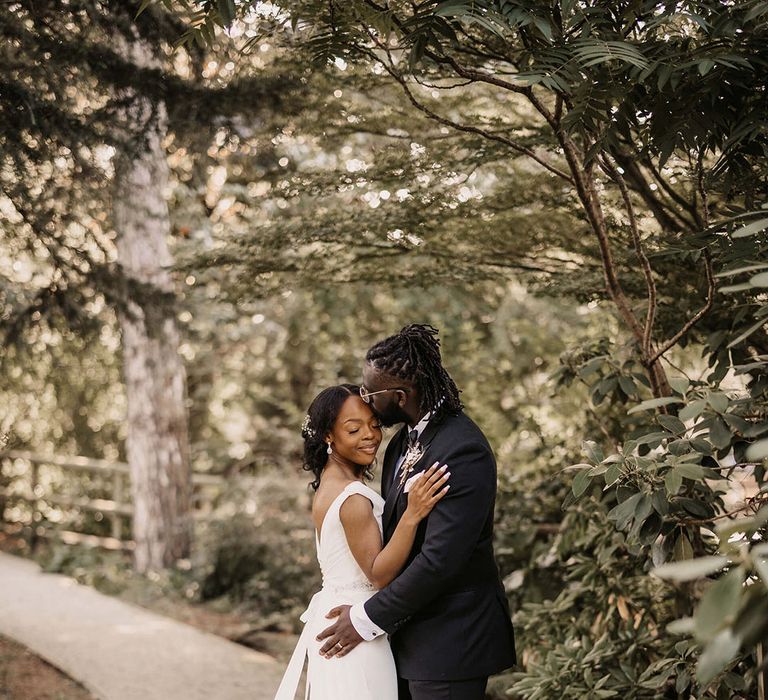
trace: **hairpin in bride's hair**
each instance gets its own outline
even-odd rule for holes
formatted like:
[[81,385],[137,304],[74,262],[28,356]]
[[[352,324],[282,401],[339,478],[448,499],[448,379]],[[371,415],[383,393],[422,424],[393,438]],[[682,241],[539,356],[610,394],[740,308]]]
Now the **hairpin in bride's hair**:
[[305,417],[301,427],[301,432],[303,436],[311,438],[315,437],[315,430],[311,426],[311,419],[308,413]]

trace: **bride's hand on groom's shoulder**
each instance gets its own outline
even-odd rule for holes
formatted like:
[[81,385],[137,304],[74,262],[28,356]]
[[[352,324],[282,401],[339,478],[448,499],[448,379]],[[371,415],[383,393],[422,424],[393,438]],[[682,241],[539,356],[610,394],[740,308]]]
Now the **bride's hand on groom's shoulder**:
[[335,623],[321,632],[317,637],[317,641],[327,640],[320,650],[320,655],[330,658],[337,656],[341,657],[348,653],[364,640],[355,629],[350,618],[350,605],[341,605],[332,609],[326,614],[327,618],[338,618]]
[[439,462],[435,462],[430,468],[414,476],[407,492],[407,508],[402,518],[410,518],[417,524],[428,515],[438,502],[443,498],[450,488],[446,483],[450,475],[447,464],[439,468]]

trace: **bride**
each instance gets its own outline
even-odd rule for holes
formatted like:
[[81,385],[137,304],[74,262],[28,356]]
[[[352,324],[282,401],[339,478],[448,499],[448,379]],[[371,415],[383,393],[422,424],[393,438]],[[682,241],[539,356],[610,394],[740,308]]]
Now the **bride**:
[[390,541],[383,547],[381,517],[385,500],[364,482],[372,477],[370,468],[382,439],[381,424],[359,395],[359,386],[343,384],[322,390],[313,400],[302,427],[304,442],[304,469],[316,475],[311,485],[316,490],[312,507],[317,555],[322,574],[323,588],[313,596],[307,609],[300,618],[305,625],[274,700],[293,700],[306,658],[308,662],[306,697],[317,700],[397,700],[396,670],[388,639],[384,636],[356,647],[345,655],[326,658],[319,653],[322,643],[315,638],[329,624],[325,612],[336,606],[363,602],[397,576],[405,565],[419,523],[448,491],[446,466],[438,469],[438,462],[407,484],[408,506]]

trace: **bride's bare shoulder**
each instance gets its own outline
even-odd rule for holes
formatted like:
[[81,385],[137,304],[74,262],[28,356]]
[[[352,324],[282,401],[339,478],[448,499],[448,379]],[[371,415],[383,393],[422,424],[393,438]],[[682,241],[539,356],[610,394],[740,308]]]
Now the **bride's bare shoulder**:
[[318,488],[313,497],[312,506],[312,516],[316,529],[320,531],[325,516],[330,507],[351,482],[348,480],[330,478],[322,480]]

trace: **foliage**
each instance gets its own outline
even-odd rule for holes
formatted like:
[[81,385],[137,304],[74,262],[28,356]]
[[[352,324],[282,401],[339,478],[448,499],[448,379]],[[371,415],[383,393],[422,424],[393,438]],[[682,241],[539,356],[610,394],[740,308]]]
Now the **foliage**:
[[[695,611],[678,611],[684,616],[669,631],[692,634],[703,649],[696,674],[703,687],[739,659],[749,658],[766,633],[764,609],[768,603],[764,566],[766,524],[768,517],[763,446],[767,429],[765,393],[768,381],[761,334],[765,307],[760,295],[760,278],[753,275],[748,282],[723,288],[723,293],[744,294],[741,308],[725,329],[710,334],[702,353],[708,362],[702,379],[692,380],[685,375],[671,381],[673,396],[646,400],[629,409],[629,414],[648,416],[643,425],[628,434],[619,452],[605,456],[595,444],[586,444],[589,463],[582,466],[572,484],[575,498],[590,492],[595,481],[604,483],[604,491],[615,492],[618,503],[608,514],[629,540],[640,545],[657,575],[677,582],[721,575],[706,588]],[[764,218],[745,225],[741,217],[730,224],[729,268],[718,276],[729,277],[761,269],[762,241],[754,239],[766,227]],[[744,491],[740,501],[725,503],[735,484]]]
[[125,581],[131,574],[130,562],[122,553],[106,552],[90,547],[55,543],[39,549],[36,554],[36,558],[43,571],[50,573],[60,573],[70,576],[82,584],[89,585],[108,595],[116,595],[125,589]]
[[[210,160],[191,156],[192,138],[168,147],[177,182],[172,203],[188,290],[189,365],[198,382],[192,393],[197,419],[197,459],[208,468],[251,469],[260,445],[270,454],[290,455],[291,432],[314,389],[338,378],[355,378],[365,344],[416,315],[444,329],[445,350],[471,411],[488,430],[500,457],[499,554],[520,632],[522,668],[505,682],[518,697],[750,697],[756,687],[757,641],[765,620],[765,398],[768,345],[764,330],[766,152],[764,79],[768,6],[765,2],[613,3],[455,1],[397,2],[286,0],[277,14],[258,2],[182,4],[166,0],[164,10],[180,9],[178,35],[201,50],[267,47],[304,77],[303,110],[264,124],[234,120],[214,133],[199,129]],[[223,558],[207,563],[227,587],[266,608],[284,605],[268,590],[285,564],[291,525],[274,523],[276,542],[240,518],[217,533]],[[232,536],[247,537],[266,568],[259,572],[229,544]],[[545,371],[554,371],[558,354],[557,396],[545,398]],[[533,299],[508,280],[510,275],[550,298]],[[247,25],[232,24],[230,42],[215,31],[237,17]],[[754,479],[740,500],[735,490],[739,479]],[[7,296],[16,312],[30,301]],[[228,311],[209,301],[218,297],[233,303]],[[71,315],[89,303],[76,296]],[[291,607],[305,592],[290,589]]]
[[[404,140],[417,150],[426,142],[441,155],[422,165],[415,181],[423,181],[424,169],[454,168],[471,153],[482,153],[474,171],[491,180],[538,176],[529,202],[557,187],[569,195],[560,202],[580,218],[592,237],[592,246],[584,251],[581,234],[562,241],[545,229],[541,247],[521,250],[532,238],[500,228],[490,239],[471,235],[471,224],[460,224],[476,247],[446,251],[427,221],[437,210],[445,219],[438,200],[407,221],[411,233],[379,211],[358,220],[364,233],[344,251],[339,270],[369,261],[374,249],[418,264],[423,258],[434,275],[434,261],[451,257],[453,275],[462,275],[462,262],[469,262],[476,274],[483,272],[491,250],[495,265],[514,266],[526,254],[534,271],[553,274],[540,263],[560,247],[573,257],[589,255],[605,278],[584,276],[579,292],[604,295],[613,303],[656,397],[670,394],[661,357],[713,311],[713,268],[725,252],[714,236],[695,237],[725,205],[744,211],[765,189],[764,136],[758,117],[764,107],[759,86],[764,65],[764,3],[695,3],[683,10],[657,3],[597,4],[587,12],[575,3],[451,2],[415,4],[283,2],[280,19],[256,23],[258,36],[285,43],[314,57],[318,67],[332,62],[348,74],[342,82],[353,94],[341,116],[349,122],[344,130],[329,99],[331,121],[325,118],[309,133],[375,133],[391,144]],[[335,223],[312,210],[313,222],[302,226],[301,243],[328,243],[323,248],[338,254],[339,233],[350,230],[351,219]],[[237,244],[204,259],[202,263],[264,261],[263,248]],[[380,170],[358,176],[355,186],[373,186],[359,198],[379,210],[376,188]],[[284,188],[292,195],[312,192],[317,175],[293,177]],[[283,255],[271,266],[298,273],[318,271],[295,259],[293,246],[287,260]],[[404,153],[393,173],[406,176],[413,170]],[[688,288],[682,321],[678,307],[680,287]],[[259,10],[260,3],[235,3],[239,11]],[[386,127],[399,116],[406,129]],[[335,182],[340,194],[353,186],[349,184]],[[381,274],[381,267],[364,267],[366,273]],[[499,113],[498,103],[508,103],[512,108]],[[442,178],[443,197],[451,178]],[[401,266],[385,274],[404,274]],[[399,150],[387,144],[388,155]]]
[[292,475],[288,479],[272,470],[245,488],[235,485],[228,493],[222,494],[221,505],[202,537],[194,564],[195,574],[199,582],[199,599],[205,601],[225,594],[230,601],[244,605],[251,612],[258,612],[260,629],[297,629],[299,615],[321,583],[315,556],[313,530],[307,511],[309,500],[307,481]]
[[[86,336],[99,332],[103,317],[115,308],[124,308],[128,298],[156,304],[170,301],[153,289],[127,278],[117,260],[110,201],[115,159],[141,151],[145,134],[144,123],[132,123],[126,119],[128,101],[148,97],[155,106],[164,102],[169,112],[169,129],[177,147],[204,153],[216,128],[236,120],[245,111],[257,117],[278,106],[289,112],[297,107],[280,90],[296,83],[276,62],[254,77],[229,68],[229,53],[195,49],[171,56],[170,47],[181,26],[171,13],[153,9],[134,22],[139,3],[112,0],[74,3],[59,0],[27,1],[0,4],[0,30],[5,71],[0,83],[0,229],[3,235],[0,269],[0,327],[3,348],[15,342],[22,348],[33,340],[38,326],[49,326],[63,332],[73,329]],[[131,60],[127,46],[142,41],[152,55],[152,66],[138,66]]]
[[[751,462],[746,456],[748,441],[766,430],[763,416],[752,413],[762,404],[762,388],[751,395],[745,392],[738,398],[728,396],[717,383],[691,382],[683,377],[676,384],[677,397],[671,397],[665,407],[676,406],[677,414],[659,414],[632,438],[625,441],[620,452],[605,456],[593,442],[585,445],[589,463],[581,466],[571,488],[575,497],[591,493],[596,482],[603,485],[602,491],[615,495],[616,505],[607,513],[617,529],[624,532],[628,542],[636,546],[648,566],[655,565],[657,576],[685,581],[717,573],[726,567],[729,571],[705,591],[692,618],[692,610],[679,610],[685,621],[669,628],[676,633],[695,632],[696,641],[704,647],[696,672],[703,688],[737,659],[751,656],[754,645],[764,638],[768,592],[759,572],[765,552],[763,542],[768,508],[759,506],[765,502],[765,471],[762,464]],[[729,491],[727,482],[736,479],[747,482],[743,505],[729,507],[724,500]],[[635,409],[655,410],[659,399],[639,404]],[[753,512],[751,518],[732,519],[742,511]]]

